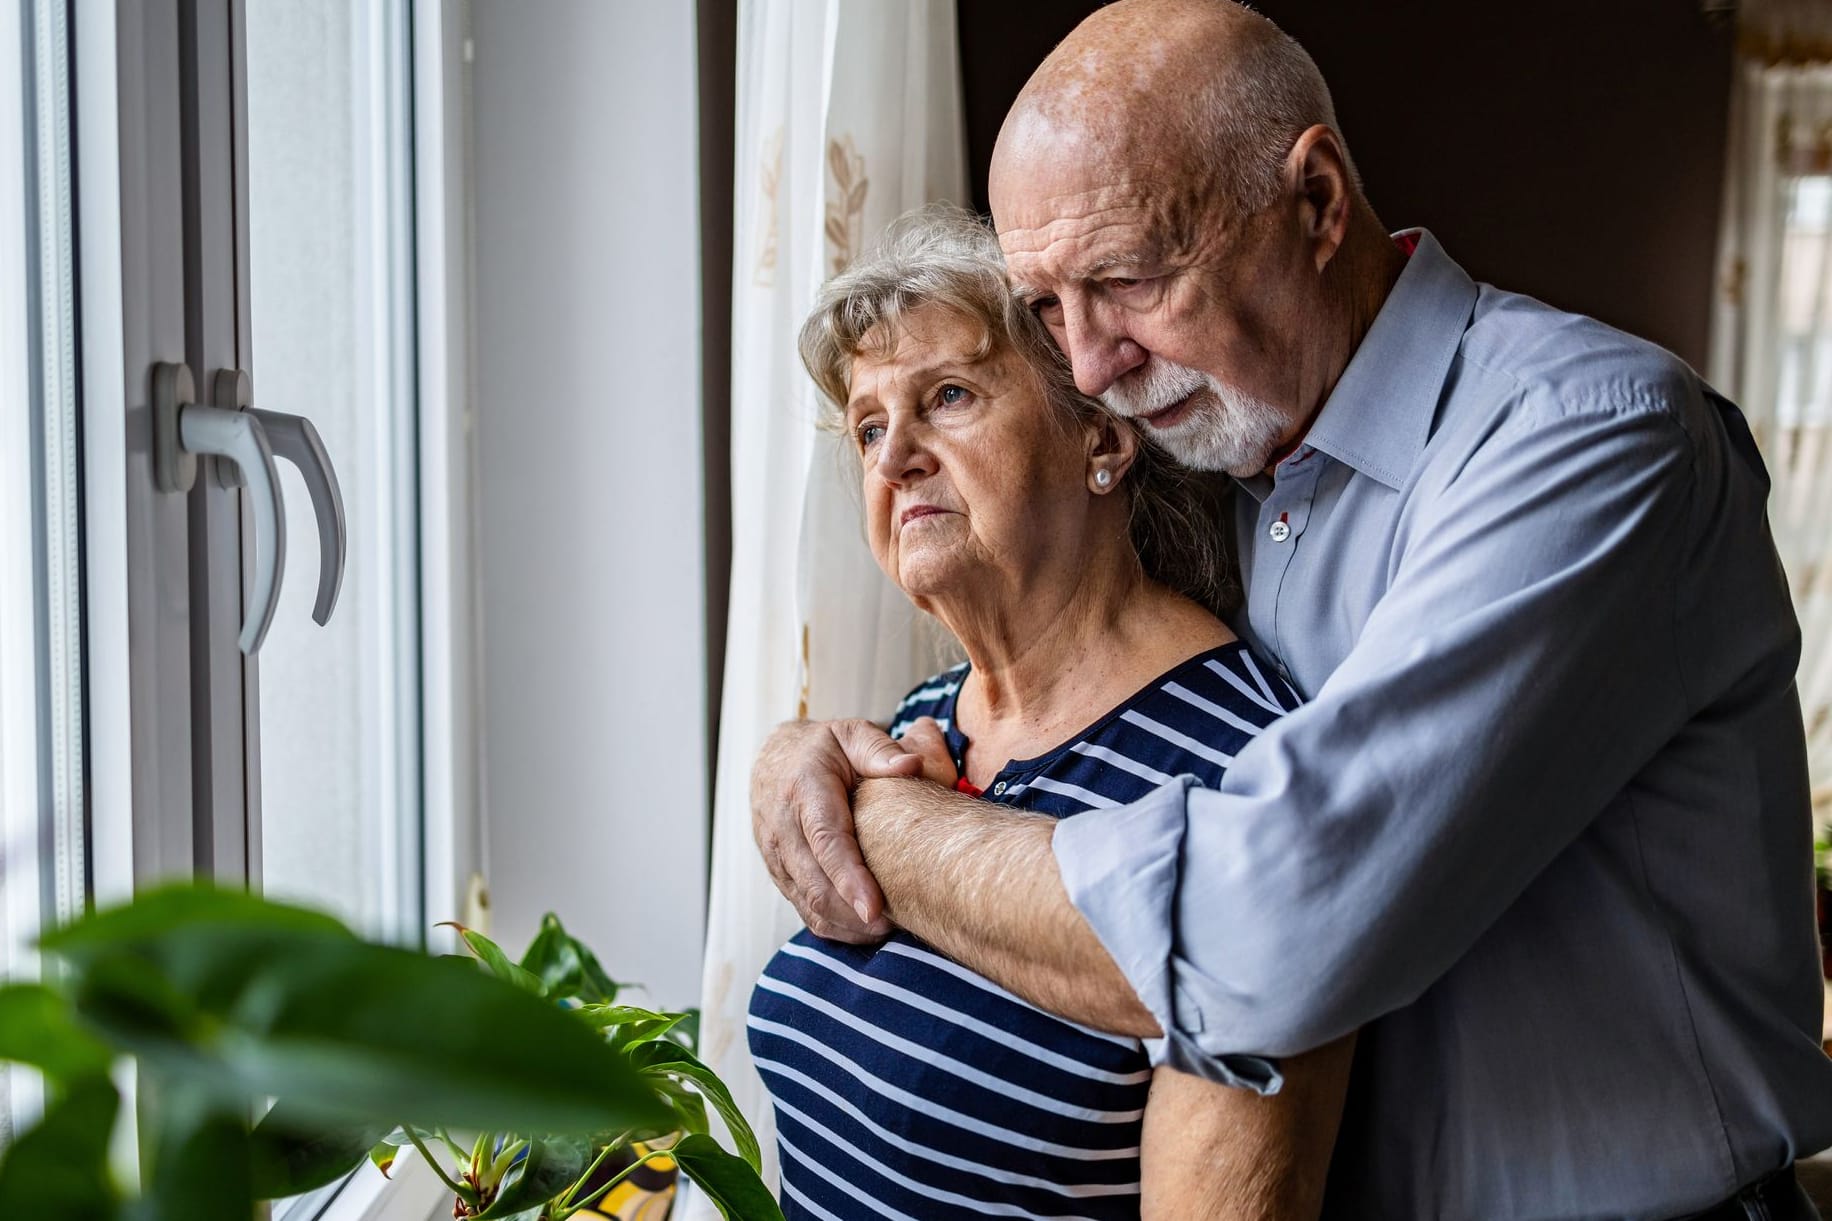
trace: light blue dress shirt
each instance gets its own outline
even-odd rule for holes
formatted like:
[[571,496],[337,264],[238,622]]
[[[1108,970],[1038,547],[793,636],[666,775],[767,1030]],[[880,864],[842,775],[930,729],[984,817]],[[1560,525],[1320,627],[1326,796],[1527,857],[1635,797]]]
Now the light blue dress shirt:
[[1794,1158],[1832,1144],[1832,1061],[1820,1048],[1822,996],[1813,922],[1808,786],[1795,674],[1800,635],[1765,519],[1767,476],[1741,415],[1673,355],[1597,323],[1472,281],[1426,233],[1298,452],[1236,499],[1247,601],[1238,631],[1310,701],[1245,747],[1215,792],[1179,782],[1130,807],[1060,825],[1054,847],[1068,891],[1167,1033],[1150,1048],[1155,1062],[1262,1089],[1277,1088],[1277,1059],[1362,1029],[1348,1107],[1331,1174],[1328,1215],[1377,1218],[1673,1217],[1708,1207]]

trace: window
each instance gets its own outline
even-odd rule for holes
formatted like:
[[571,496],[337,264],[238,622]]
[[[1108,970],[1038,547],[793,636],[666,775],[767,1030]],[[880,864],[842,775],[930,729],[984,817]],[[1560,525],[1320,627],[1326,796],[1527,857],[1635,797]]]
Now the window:
[[407,14],[404,4],[327,5],[317,0],[265,0],[247,7],[249,259],[256,406],[311,419],[336,466],[347,522],[347,563],[335,613],[322,629],[311,621],[320,570],[312,500],[296,469],[283,467],[290,558],[273,627],[260,655],[260,757],[259,872],[265,893],[329,909],[370,934],[417,942],[426,924],[419,893],[421,843],[415,398]]
[[1753,23],[1745,29],[1752,54],[1737,65],[1710,379],[1741,406],[1764,453],[1772,481],[1769,521],[1787,571],[1802,629],[1803,649],[1799,675],[1816,809],[1822,823],[1832,822],[1832,537],[1825,524],[1832,516],[1832,65],[1790,60],[1785,48],[1824,45],[1814,37],[1797,37]]
[[[0,266],[20,270],[0,283],[0,901],[0,966],[11,976],[34,974],[30,943],[42,924],[80,912],[88,893],[83,752],[83,673],[78,482],[74,231],[68,64],[69,26],[66,6],[40,0],[0,27]],[[19,1069],[0,1069],[0,1141],[39,1108],[37,1082]]]

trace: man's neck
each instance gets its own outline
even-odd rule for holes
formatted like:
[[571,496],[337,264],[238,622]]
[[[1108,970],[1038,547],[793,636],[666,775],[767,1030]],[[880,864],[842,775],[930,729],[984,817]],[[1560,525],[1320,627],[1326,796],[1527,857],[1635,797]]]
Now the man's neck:
[[1358,208],[1341,247],[1325,273],[1332,295],[1342,303],[1336,341],[1328,351],[1321,386],[1300,426],[1270,458],[1263,473],[1270,476],[1283,461],[1299,449],[1407,266],[1408,257],[1387,234],[1374,214],[1364,206]]

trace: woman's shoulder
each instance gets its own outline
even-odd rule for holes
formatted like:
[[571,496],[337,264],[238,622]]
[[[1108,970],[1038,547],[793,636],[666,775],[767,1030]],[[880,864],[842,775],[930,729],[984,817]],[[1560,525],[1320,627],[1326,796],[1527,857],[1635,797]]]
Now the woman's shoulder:
[[1228,722],[1247,721],[1255,732],[1302,704],[1302,697],[1279,675],[1276,668],[1259,658],[1244,641],[1236,640],[1192,656],[1162,674],[1134,697],[1133,706],[1152,705],[1181,723],[1197,713],[1212,718],[1225,711]]
[[1258,659],[1244,642],[1235,641],[1193,656],[1164,673],[1138,693],[1105,727],[1108,736],[1154,746],[1172,756],[1185,755],[1186,770],[1199,771],[1195,764],[1204,762],[1225,767],[1239,748],[1281,716],[1297,707],[1302,700],[1272,667]]
[[912,722],[925,717],[931,717],[943,723],[945,729],[951,719],[954,705],[970,664],[964,662],[931,676],[915,686],[899,703],[889,719],[889,734],[894,738],[899,738]]
[[1216,786],[1239,750],[1268,726],[1301,703],[1300,697],[1271,667],[1254,656],[1244,643],[1234,642],[1201,652],[1172,667],[1114,708],[1065,747],[1043,759],[1031,761],[1024,787],[1044,793],[1065,791],[1064,786],[1105,799],[1091,804],[1118,804],[1132,801],[1178,775],[1194,775],[1204,786]]

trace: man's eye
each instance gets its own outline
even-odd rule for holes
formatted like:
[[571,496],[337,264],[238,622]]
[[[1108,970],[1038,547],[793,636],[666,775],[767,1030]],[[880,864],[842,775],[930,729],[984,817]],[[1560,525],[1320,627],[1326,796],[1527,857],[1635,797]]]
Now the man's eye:
[[856,430],[856,434],[861,450],[866,449],[882,439],[885,433],[883,425],[875,423],[867,423],[859,426]]
[[957,405],[968,397],[969,393],[966,389],[957,385],[945,385],[938,391],[938,401],[945,406]]
[[1062,312],[1060,300],[1054,297],[1038,297],[1031,302],[1032,312],[1047,325],[1051,325],[1060,321]]
[[1125,290],[1136,286],[1142,281],[1137,278],[1119,277],[1112,277],[1103,282],[1110,290]]

